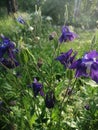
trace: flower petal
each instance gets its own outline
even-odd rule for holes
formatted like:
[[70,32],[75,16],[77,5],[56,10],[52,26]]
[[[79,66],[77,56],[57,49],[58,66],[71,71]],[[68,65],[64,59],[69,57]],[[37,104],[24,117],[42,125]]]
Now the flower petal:
[[94,80],[97,84],[98,82],[98,63],[96,63],[94,62],[91,66],[90,77],[91,75],[92,80]]

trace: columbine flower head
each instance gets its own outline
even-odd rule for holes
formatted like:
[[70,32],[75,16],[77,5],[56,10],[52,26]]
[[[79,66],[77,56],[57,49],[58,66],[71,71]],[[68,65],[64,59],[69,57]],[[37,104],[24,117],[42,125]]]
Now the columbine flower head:
[[70,69],[76,69],[76,75],[75,73],[76,77],[84,76],[88,76],[92,78],[92,80],[93,80],[98,83],[98,51],[97,53],[94,49],[93,51],[91,51],[87,53],[80,59],[79,59],[73,63],[70,67]]
[[18,60],[17,62],[15,59],[7,58],[8,59],[4,58],[2,58],[1,57],[0,62],[3,66],[5,66],[10,69],[12,69],[18,66],[19,66]]
[[[16,61],[15,57],[15,54],[17,51],[16,47],[15,49],[15,44],[8,38],[7,38],[3,35],[1,35],[1,39],[2,41],[0,43],[0,63],[8,68],[14,68],[20,64]],[[8,55],[5,55],[6,54]]]
[[62,34],[59,39],[60,43],[62,43],[64,41],[65,42],[69,41],[73,41],[77,36],[78,35],[73,32],[71,32],[68,26],[63,26],[62,29]]
[[76,53],[72,56],[71,57],[73,50],[71,48],[69,51],[65,53],[60,53],[62,54],[55,59],[61,62],[60,63],[64,65],[66,69],[67,67],[68,69],[69,65],[71,65],[72,64],[74,60],[77,53],[75,52]]
[[34,83],[33,81],[32,86],[35,98],[40,92],[41,97],[42,96],[44,96],[43,89],[42,91],[43,85],[42,84],[38,82],[36,78],[34,78]]
[[0,57],[1,59],[6,52],[7,52],[10,57],[12,58],[14,55],[13,54],[14,48],[15,50],[15,46],[14,42],[13,42],[8,38],[7,38],[4,36],[0,37],[2,38],[2,41],[0,43]]
[[11,41],[10,40],[10,39],[5,37],[1,37],[2,39],[2,41],[0,43],[0,57],[1,59],[6,52],[7,52],[9,56],[10,55],[12,57],[13,57],[11,53],[11,51],[15,48],[15,44]]
[[51,91],[47,93],[46,96],[45,100],[45,104],[47,108],[53,108],[55,104],[55,96],[53,92]]
[[19,16],[17,19],[18,22],[22,24],[25,24],[25,22],[23,18],[21,17],[23,16]]

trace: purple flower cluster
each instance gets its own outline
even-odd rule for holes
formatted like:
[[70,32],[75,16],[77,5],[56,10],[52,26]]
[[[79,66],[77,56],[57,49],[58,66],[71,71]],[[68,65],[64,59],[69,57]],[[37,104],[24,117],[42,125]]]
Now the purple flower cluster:
[[98,83],[98,52],[97,52],[94,50],[87,53],[81,58],[77,60],[75,60],[75,57],[77,53],[75,51],[75,53],[72,57],[71,55],[73,51],[71,48],[69,51],[65,53],[60,53],[62,54],[55,59],[61,62],[60,63],[64,65],[64,67],[71,69],[76,70],[75,76],[76,78],[82,76],[89,77],[97,83]]
[[39,94],[43,97],[45,97],[45,104],[47,108],[53,108],[55,103],[55,96],[53,92],[51,91],[49,92],[45,95],[43,91],[43,85],[42,84],[38,82],[36,78],[35,77],[33,83],[28,87],[31,87],[33,89],[34,97],[35,97]]
[[8,68],[14,68],[20,64],[18,62],[15,58],[15,52],[17,52],[17,49],[15,49],[15,45],[10,39],[5,37],[6,36],[1,35],[0,50],[0,63]]
[[71,32],[68,26],[63,26],[62,29],[62,34],[59,39],[60,43],[69,41],[73,41],[77,36],[78,35],[73,32]]

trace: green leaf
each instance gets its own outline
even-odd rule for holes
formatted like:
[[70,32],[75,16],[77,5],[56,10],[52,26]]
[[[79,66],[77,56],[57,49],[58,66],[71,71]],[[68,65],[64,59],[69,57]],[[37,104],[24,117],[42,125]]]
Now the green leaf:
[[31,127],[33,123],[34,125],[35,123],[37,118],[38,118],[36,114],[34,114],[31,118],[29,122],[30,124]]

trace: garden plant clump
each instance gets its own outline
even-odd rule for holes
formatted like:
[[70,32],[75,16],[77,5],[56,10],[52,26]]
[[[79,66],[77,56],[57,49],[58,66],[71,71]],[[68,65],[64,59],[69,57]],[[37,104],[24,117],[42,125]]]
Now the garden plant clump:
[[98,65],[98,45],[97,47],[98,40],[97,31],[88,31],[82,30],[81,32],[78,28],[73,28],[65,23],[64,25],[60,26],[56,26],[52,25],[50,21],[48,21],[42,17],[40,7],[34,15],[23,14],[19,15],[11,16],[7,19],[0,20],[0,25],[1,29],[0,33],[0,130],[98,130]]

